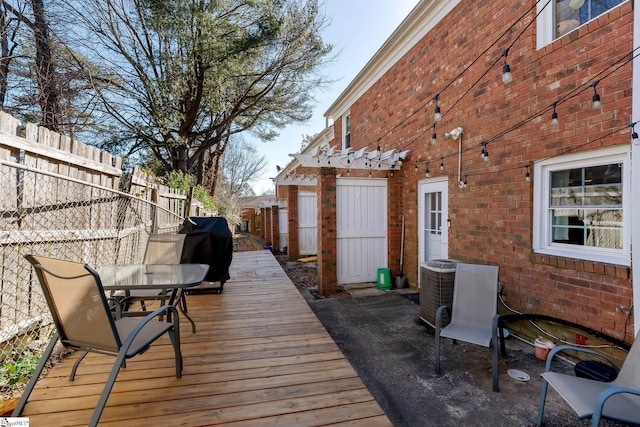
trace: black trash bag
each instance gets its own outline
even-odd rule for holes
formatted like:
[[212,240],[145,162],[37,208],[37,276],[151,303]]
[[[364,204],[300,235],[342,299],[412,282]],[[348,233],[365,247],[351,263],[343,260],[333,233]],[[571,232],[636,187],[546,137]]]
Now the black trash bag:
[[220,288],[198,287],[187,291],[199,291],[204,290],[221,292],[225,282],[230,279],[229,270],[233,255],[233,235],[228,226],[226,219],[222,217],[189,217],[177,233],[186,235],[180,263],[197,263],[208,264],[210,268],[204,280],[208,282],[220,282]]

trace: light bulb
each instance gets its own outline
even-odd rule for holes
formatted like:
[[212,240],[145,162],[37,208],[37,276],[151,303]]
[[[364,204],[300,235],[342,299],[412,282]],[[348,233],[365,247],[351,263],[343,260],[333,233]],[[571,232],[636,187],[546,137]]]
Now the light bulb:
[[434,119],[437,123],[438,122],[442,119],[441,110],[439,106],[436,106],[435,109]]
[[503,75],[502,77],[503,83],[507,84],[511,83],[513,79],[512,75],[510,71],[510,67],[509,65],[505,63],[503,66]]
[[431,145],[435,145],[437,142],[437,135],[435,132],[432,134],[431,141]]
[[440,168],[441,171],[444,170],[444,165],[443,161],[441,161]]
[[638,133],[634,130],[632,133],[632,141],[633,145],[640,145],[640,140],[638,136]]
[[555,110],[552,114],[551,124],[555,126],[557,126],[559,124],[558,115],[556,111]]
[[584,2],[584,0],[570,0],[569,6],[571,9],[576,10],[583,6]]
[[430,173],[428,167],[425,171],[425,178],[429,178],[430,177]]
[[593,109],[597,109],[601,108],[602,104],[601,103],[599,94],[595,93],[592,98],[593,103],[592,106]]

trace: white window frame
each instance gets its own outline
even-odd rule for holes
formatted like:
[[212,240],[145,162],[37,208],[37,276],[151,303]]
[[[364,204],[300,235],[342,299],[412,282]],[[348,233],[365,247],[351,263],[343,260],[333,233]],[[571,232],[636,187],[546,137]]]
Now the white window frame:
[[[564,155],[534,163],[533,235],[533,251],[542,254],[601,262],[619,265],[630,266],[630,221],[631,211],[630,207],[631,195],[630,169],[631,164],[630,151],[628,144],[604,149]],[[622,249],[599,248],[557,243],[551,242],[551,219],[549,213],[551,175],[553,171],[601,165],[612,163],[622,163],[622,208],[623,214]]]
[[[342,148],[344,149],[348,148],[346,142],[348,136],[350,140],[351,128],[351,121],[350,112],[348,112],[343,115],[342,120]],[[349,141],[349,146],[351,146],[351,141]],[[348,133],[347,131],[347,126],[349,129]]]
[[[555,28],[556,24],[555,19],[555,4],[556,0],[549,0],[549,2],[544,0],[537,3],[537,10],[538,14],[537,23],[537,48],[541,49],[559,39],[566,36],[577,29],[586,24],[586,23],[581,24],[580,26],[558,38],[555,38]],[[622,6],[626,1],[623,2],[611,9]]]

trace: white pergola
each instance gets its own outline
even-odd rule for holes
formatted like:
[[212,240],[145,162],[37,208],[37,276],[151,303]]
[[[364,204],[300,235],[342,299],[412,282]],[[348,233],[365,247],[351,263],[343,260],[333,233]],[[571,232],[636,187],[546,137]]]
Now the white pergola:
[[[301,167],[332,167],[350,170],[370,170],[391,171],[400,170],[402,166],[403,160],[407,157],[409,150],[402,151],[395,149],[388,150],[383,152],[377,149],[372,151],[367,151],[367,147],[354,151],[350,148],[339,150],[334,146],[325,145],[312,150],[308,153],[289,154],[296,159]],[[297,174],[288,174],[283,177],[276,178],[274,181],[277,185],[317,185],[317,177],[313,175]]]

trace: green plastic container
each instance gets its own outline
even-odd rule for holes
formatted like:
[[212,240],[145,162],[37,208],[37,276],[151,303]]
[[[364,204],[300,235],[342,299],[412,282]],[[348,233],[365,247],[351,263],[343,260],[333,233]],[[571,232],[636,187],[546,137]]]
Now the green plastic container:
[[381,290],[389,290],[392,288],[391,275],[389,268],[379,268],[377,271],[377,288]]

